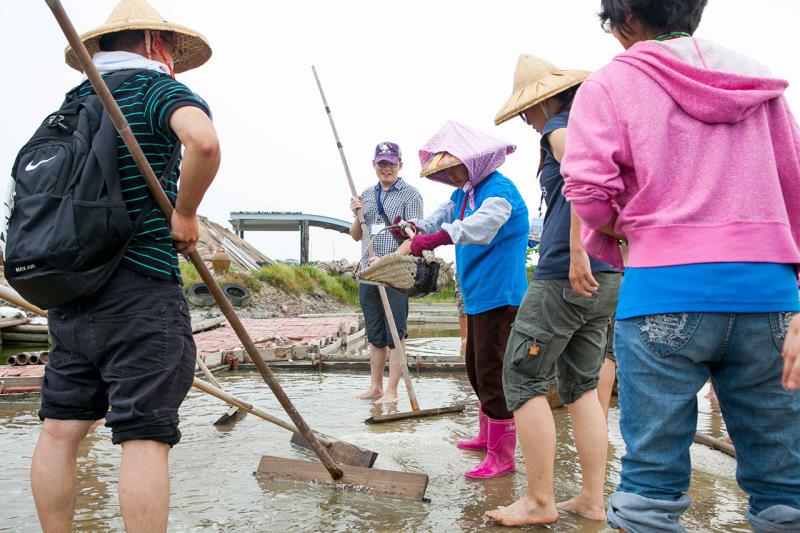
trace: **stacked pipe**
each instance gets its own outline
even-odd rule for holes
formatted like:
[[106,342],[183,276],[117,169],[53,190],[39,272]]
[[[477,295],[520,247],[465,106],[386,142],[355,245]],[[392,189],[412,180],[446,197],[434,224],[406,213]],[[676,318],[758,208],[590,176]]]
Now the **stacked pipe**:
[[7,327],[2,329],[0,333],[0,338],[3,344],[20,344],[25,345],[46,344],[50,344],[49,334],[47,325],[31,324],[20,325]]
[[46,364],[49,358],[49,352],[45,351],[41,352],[23,352],[7,357],[7,364],[13,366],[18,366],[35,365]]

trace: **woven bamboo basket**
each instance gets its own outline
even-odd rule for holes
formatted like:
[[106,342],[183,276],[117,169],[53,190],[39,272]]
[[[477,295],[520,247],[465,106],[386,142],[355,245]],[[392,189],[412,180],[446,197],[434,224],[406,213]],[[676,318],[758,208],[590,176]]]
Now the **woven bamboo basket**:
[[[448,280],[443,260],[435,257],[431,254],[426,258],[396,254],[389,254],[365,269],[361,268],[366,256],[362,257],[357,266],[353,276],[356,280],[379,283],[383,284],[413,297],[419,297],[439,290]],[[373,236],[367,248],[371,249],[372,242],[380,232]]]

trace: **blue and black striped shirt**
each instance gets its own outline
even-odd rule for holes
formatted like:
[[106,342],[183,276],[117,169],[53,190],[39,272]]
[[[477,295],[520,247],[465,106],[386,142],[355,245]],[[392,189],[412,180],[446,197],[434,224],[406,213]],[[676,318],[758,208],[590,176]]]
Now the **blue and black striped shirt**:
[[[113,94],[157,177],[161,177],[176,145],[177,139],[169,127],[170,114],[182,106],[196,106],[211,116],[207,104],[183,84],[160,72],[148,71],[135,75],[115,90]],[[124,255],[122,265],[152,277],[180,279],[177,252],[173,244],[167,220],[158,206],[150,200],[152,196],[145,181],[121,139],[118,135],[118,169],[122,187],[122,193],[132,222],[138,218],[143,209],[147,209],[147,215]],[[165,191],[173,203],[177,200],[179,172],[177,166],[163,181]],[[79,97],[95,92],[87,80],[79,89]]]

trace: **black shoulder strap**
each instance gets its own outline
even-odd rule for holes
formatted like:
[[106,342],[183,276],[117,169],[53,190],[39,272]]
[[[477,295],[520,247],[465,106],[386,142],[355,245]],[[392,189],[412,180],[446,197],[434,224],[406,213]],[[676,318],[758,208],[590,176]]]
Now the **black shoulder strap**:
[[176,168],[181,155],[181,151],[182,145],[180,141],[178,141],[166,166],[162,174],[160,179],[163,186],[163,180],[165,180],[169,174]]
[[[159,183],[164,190],[165,188],[165,182],[168,178],[169,174],[176,168],[181,154],[181,143],[178,141],[175,147],[165,169],[159,177]],[[134,224],[135,229],[137,232],[146,218],[151,208],[158,205],[153,194],[151,193],[146,201],[145,206],[141,211]],[[167,196],[174,208],[175,204],[168,194]]]
[[106,78],[104,80],[110,92],[115,91],[124,83],[136,75],[143,73],[150,72],[145,69],[127,69],[115,72]]
[[[385,227],[388,228],[392,226],[392,224],[385,212],[384,210],[381,210],[380,214],[385,224]],[[401,240],[393,234],[391,234],[398,246],[402,243],[402,240]]]
[[[110,92],[112,93],[124,83],[136,75],[149,72],[147,69],[126,69],[117,71],[103,78]],[[68,92],[65,97],[65,101],[69,101],[76,97],[80,88],[83,86],[83,82]]]

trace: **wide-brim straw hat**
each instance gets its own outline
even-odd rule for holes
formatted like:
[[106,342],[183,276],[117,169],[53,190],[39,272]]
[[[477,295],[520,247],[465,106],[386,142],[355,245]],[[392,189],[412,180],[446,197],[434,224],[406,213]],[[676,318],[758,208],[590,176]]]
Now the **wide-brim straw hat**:
[[512,94],[497,114],[495,118],[495,124],[498,125],[516,116],[527,109],[581,83],[590,75],[590,71],[576,70],[562,70],[540,57],[530,54],[522,54],[519,58],[516,67]]
[[[155,9],[144,0],[121,0],[115,8],[104,25],[83,34],[81,39],[91,56],[100,51],[99,40],[103,35],[128,30],[155,30],[173,33],[175,49],[174,60],[174,72],[178,73],[188,71],[201,65],[209,59],[212,53],[211,48],[206,38],[200,33],[183,26],[166,21]],[[73,50],[68,46],[65,51],[65,60],[69,66],[79,71],[83,70]]]
[[430,160],[422,169],[420,175],[422,177],[427,177],[447,169],[463,164],[459,159],[447,152],[439,152],[433,156]]

